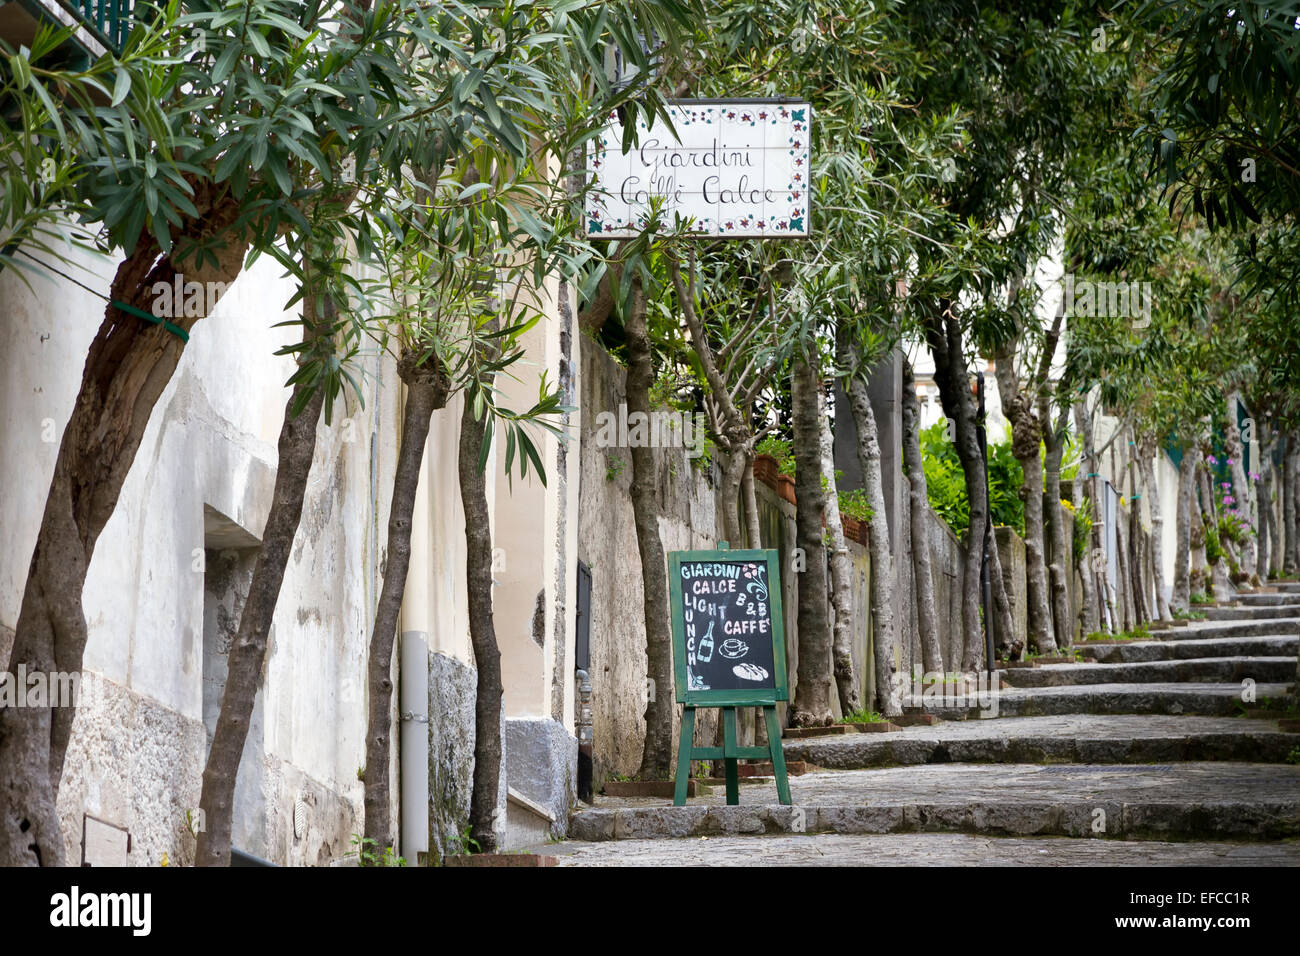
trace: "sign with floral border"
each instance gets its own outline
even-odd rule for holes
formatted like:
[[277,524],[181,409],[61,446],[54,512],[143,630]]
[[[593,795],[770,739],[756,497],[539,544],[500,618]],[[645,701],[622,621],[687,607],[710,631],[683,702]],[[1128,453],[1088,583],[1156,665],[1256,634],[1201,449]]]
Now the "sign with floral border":
[[674,101],[668,107],[676,137],[661,120],[650,126],[638,118],[637,144],[626,154],[621,151],[624,130],[617,114],[611,112],[607,126],[588,148],[587,158],[589,183],[584,216],[588,238],[628,238],[638,235],[646,225],[653,197],[662,197],[665,223],[689,223],[689,233],[703,237],[742,238],[807,237],[810,233],[808,188],[812,108],[807,103],[776,100]]

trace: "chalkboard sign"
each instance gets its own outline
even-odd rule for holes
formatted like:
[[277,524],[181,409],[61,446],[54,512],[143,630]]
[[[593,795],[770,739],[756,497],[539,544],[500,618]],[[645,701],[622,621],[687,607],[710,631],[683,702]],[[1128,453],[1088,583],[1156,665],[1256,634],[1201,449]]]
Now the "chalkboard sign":
[[788,700],[778,552],[771,550],[724,550],[669,553],[669,584],[674,646],[675,699],[684,704],[714,706],[772,703]]

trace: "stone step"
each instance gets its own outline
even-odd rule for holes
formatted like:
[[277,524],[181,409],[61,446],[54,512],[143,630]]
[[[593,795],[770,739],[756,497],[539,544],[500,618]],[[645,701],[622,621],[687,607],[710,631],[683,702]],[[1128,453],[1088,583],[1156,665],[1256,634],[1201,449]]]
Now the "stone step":
[[1152,638],[1158,640],[1191,640],[1224,637],[1264,636],[1290,634],[1300,634],[1300,616],[1275,619],[1216,622],[1208,621],[1192,623],[1184,627],[1177,627],[1152,633]]
[[[1188,714],[1230,716],[1237,712],[1242,690],[1240,684],[1166,682],[1162,683],[1113,683],[1025,688],[1004,687],[961,699],[935,697],[931,699],[904,697],[903,707],[914,707],[948,720],[958,720],[979,718],[1081,714]],[[1289,685],[1284,682],[1255,685],[1256,699],[1280,699],[1288,693]]]
[[[1281,607],[1295,604],[1297,600],[1297,594],[1290,592],[1280,593],[1246,593],[1238,595],[1236,599],[1241,606],[1248,607]],[[1216,609],[1211,607],[1198,608],[1208,611]]]
[[717,792],[683,807],[665,806],[662,801],[601,799],[596,807],[577,810],[569,826],[570,839],[586,841],[791,833],[865,834],[911,832],[958,832],[1021,836],[1118,837],[1133,839],[1186,839],[1281,840],[1300,835],[1300,766],[1227,762],[1166,765],[953,765],[820,772],[789,780],[794,806],[779,805],[774,785],[758,784],[740,788],[740,806],[725,806]]
[[1085,654],[1095,658],[1101,663],[1115,663],[1239,656],[1290,657],[1294,660],[1300,649],[1300,635],[1253,636],[1131,642],[1126,644],[1106,644],[1082,642],[1074,645]]
[[1300,745],[1300,735],[1281,732],[1276,721],[1225,717],[1105,715],[1085,715],[1058,717],[1027,717],[945,722],[934,726],[911,728],[880,736],[787,742],[785,746],[786,762],[797,761],[827,769],[844,769],[950,763],[1022,763],[1051,762],[1103,764],[1190,761],[1232,761],[1285,763],[1292,749]]
[[1257,682],[1284,683],[1295,678],[1297,662],[1293,656],[1254,657],[1234,656],[1132,662],[1055,664],[1033,668],[999,671],[1003,685],[1024,688],[1112,683],[1154,683],[1187,682],[1240,684],[1248,678]]
[[987,834],[943,833],[829,834],[807,835],[729,836],[695,839],[623,840],[597,843],[575,841],[537,846],[536,852],[555,859],[557,866],[667,867],[672,866],[859,866],[868,861],[874,866],[931,866],[954,867],[1008,866],[1071,866],[1080,867],[1157,866],[1208,867],[1213,866],[1300,867],[1300,843],[1179,842],[1109,839],[1062,839],[1051,837],[993,837]]
[[1300,604],[1291,603],[1284,605],[1246,605],[1238,607],[1204,608],[1208,621],[1262,620],[1293,617],[1300,617]]

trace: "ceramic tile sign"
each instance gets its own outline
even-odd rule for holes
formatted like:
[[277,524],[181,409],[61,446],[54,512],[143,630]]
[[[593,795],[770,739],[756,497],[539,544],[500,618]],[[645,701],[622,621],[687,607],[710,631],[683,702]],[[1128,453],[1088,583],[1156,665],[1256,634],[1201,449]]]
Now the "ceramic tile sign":
[[721,700],[772,702],[785,699],[784,639],[782,634],[779,572],[775,551],[727,550],[704,552],[674,552],[670,554],[670,599],[674,637],[674,660],[679,687],[678,701],[716,705]]
[[644,118],[637,118],[637,144],[626,154],[622,152],[624,130],[616,113],[611,113],[608,125],[589,147],[587,156],[589,184],[584,217],[589,238],[629,238],[644,230],[653,197],[663,197],[665,223],[689,222],[689,231],[702,237],[742,238],[807,237],[810,233],[808,188],[811,109],[805,102],[739,100],[731,102],[681,100],[668,106],[676,137],[661,119],[648,126]]

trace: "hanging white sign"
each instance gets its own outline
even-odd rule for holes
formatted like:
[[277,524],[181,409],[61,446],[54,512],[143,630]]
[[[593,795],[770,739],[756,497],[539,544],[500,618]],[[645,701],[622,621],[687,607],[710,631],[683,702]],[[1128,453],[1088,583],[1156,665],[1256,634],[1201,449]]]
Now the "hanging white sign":
[[654,197],[662,197],[666,225],[690,221],[690,232],[703,237],[767,238],[806,237],[810,234],[808,190],[811,112],[808,103],[742,100],[677,102],[668,107],[677,136],[661,121],[650,127],[638,118],[637,143],[627,154],[622,153],[623,129],[616,113],[587,152],[590,189],[585,203],[587,233],[590,238],[628,238],[644,230]]

